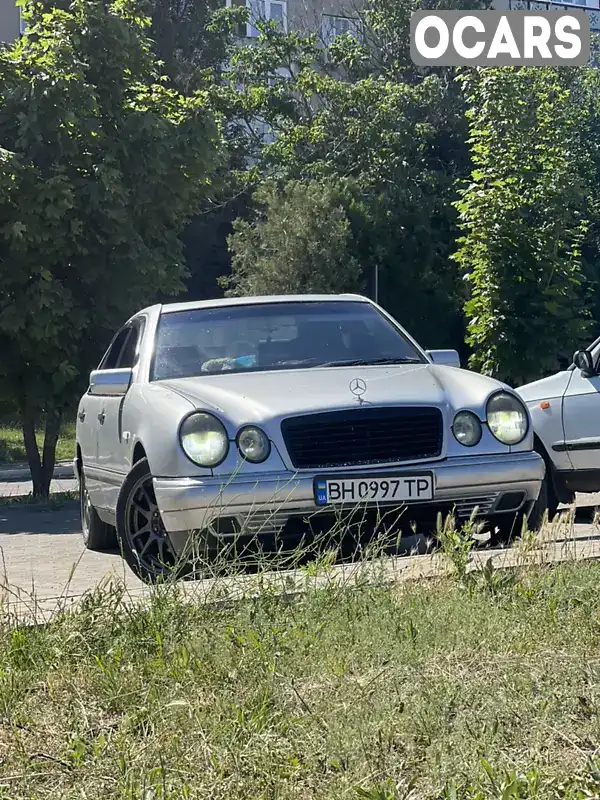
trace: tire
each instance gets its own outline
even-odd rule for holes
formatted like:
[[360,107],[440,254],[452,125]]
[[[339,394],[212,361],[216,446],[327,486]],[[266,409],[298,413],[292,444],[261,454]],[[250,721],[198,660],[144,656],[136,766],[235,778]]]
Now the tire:
[[163,583],[176,580],[190,574],[191,565],[176,556],[165,528],[157,505],[148,461],[145,457],[134,465],[125,480],[118,497],[116,518],[118,542],[124,559],[134,574],[142,581],[149,584]]
[[101,520],[95,508],[92,504],[86,488],[84,471],[82,466],[80,476],[79,485],[80,507],[83,542],[86,548],[91,551],[104,552],[113,550],[117,548],[117,537],[115,528]]
[[538,499],[534,504],[529,515],[528,522],[529,529],[533,532],[538,532],[541,528],[546,518],[551,522],[554,517],[558,509],[558,503],[552,481],[552,477],[548,465],[546,465],[546,474],[544,478]]
[[[539,531],[543,525],[546,517],[551,520],[556,513],[558,502],[553,488],[551,475],[547,469],[538,498],[531,509],[527,517],[527,526],[528,530],[535,533]],[[510,546],[514,540],[519,538],[523,531],[523,521],[526,516],[523,512],[503,514],[504,519],[496,523],[498,531],[493,534],[490,542],[491,546]]]

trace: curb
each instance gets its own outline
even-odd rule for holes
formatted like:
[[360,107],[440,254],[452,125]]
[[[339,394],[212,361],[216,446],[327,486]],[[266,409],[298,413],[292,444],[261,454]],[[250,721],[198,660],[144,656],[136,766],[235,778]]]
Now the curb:
[[[19,467],[9,468],[0,467],[0,483],[4,482],[21,481],[31,481],[31,474],[28,466],[17,466]],[[53,479],[75,478],[73,466],[72,462],[60,462],[55,465],[53,475]]]

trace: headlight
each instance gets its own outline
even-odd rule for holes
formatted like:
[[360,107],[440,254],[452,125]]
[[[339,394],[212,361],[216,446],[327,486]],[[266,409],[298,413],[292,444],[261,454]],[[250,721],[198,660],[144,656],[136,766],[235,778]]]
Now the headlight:
[[476,445],[480,442],[482,435],[482,426],[478,417],[473,413],[469,411],[461,411],[455,417],[452,428],[455,437],[459,443],[467,447],[472,447]]
[[528,433],[529,425],[527,412],[523,404],[514,396],[505,392],[500,392],[490,398],[487,405],[487,420],[490,430],[496,439],[506,445],[513,446],[522,442]]
[[209,413],[199,412],[192,414],[185,419],[180,429],[180,440],[182,448],[190,460],[202,467],[209,468],[215,467],[222,463],[226,457],[229,449],[229,442],[227,433],[222,423],[215,417]]
[[264,432],[256,427],[249,426],[242,429],[239,433],[237,439],[238,448],[242,456],[247,460],[253,463],[262,463],[268,458],[270,451],[270,441]]

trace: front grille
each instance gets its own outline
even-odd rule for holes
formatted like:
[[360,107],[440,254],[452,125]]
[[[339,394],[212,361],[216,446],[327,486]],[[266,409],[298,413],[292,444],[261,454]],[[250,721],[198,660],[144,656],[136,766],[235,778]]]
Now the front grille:
[[282,431],[287,450],[294,467],[298,469],[322,469],[339,467],[414,461],[439,457],[442,451],[443,429],[443,419],[439,408],[397,407],[374,408],[364,407],[350,410],[307,415],[285,419],[282,423]]

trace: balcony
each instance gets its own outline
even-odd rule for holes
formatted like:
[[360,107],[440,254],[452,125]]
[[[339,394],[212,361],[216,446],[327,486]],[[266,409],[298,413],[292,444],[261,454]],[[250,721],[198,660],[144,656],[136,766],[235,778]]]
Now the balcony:
[[565,2],[554,2],[549,0],[546,2],[538,0],[499,0],[493,4],[497,10],[520,10],[543,11],[561,11],[582,10],[587,12],[590,18],[590,26],[592,34],[600,34],[600,10],[598,7],[598,0],[594,0],[596,6]]

